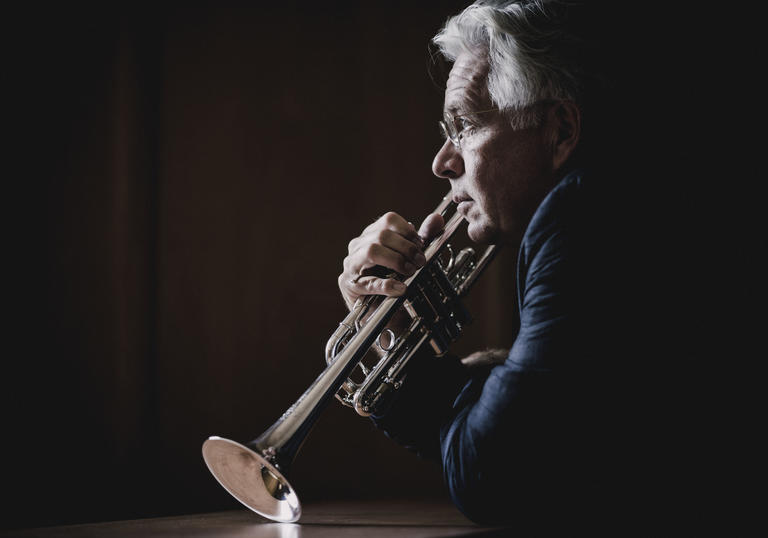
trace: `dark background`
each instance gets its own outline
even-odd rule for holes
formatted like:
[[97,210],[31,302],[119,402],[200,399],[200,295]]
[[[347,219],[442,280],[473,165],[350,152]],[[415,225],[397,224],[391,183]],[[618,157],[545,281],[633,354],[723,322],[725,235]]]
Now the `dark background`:
[[[6,103],[12,140],[7,157],[7,303],[10,316],[3,374],[3,527],[32,526],[188,513],[240,507],[209,475],[199,451],[202,441],[213,434],[247,442],[272,424],[322,370],[325,341],[345,314],[335,283],[348,241],[379,214],[392,208],[416,223],[435,206],[449,186],[431,177],[430,162],[441,141],[435,124],[442,107],[442,88],[429,77],[427,43],[447,17],[466,3],[426,1],[415,3],[289,3],[264,8],[244,3],[140,6],[127,3],[28,8],[6,16],[5,52],[10,58]],[[695,354],[702,369],[720,374],[736,359],[741,371],[757,359],[748,337],[760,328],[741,306],[765,290],[757,263],[766,245],[758,229],[761,203],[750,193],[759,176],[747,158],[758,145],[743,134],[763,110],[732,97],[751,84],[742,65],[712,41],[718,32],[690,13],[661,26],[638,7],[624,6],[593,22],[614,39],[606,46],[617,74],[615,157],[625,158],[627,176],[638,191],[636,228],[647,230],[649,278],[671,292],[648,321],[649,343],[660,355]],[[326,411],[296,461],[290,477],[303,498],[445,497],[438,467],[402,450],[349,410],[334,404]],[[513,252],[506,251],[469,299],[477,321],[456,351],[511,345]],[[751,48],[729,29],[728,38],[740,51]],[[723,345],[712,330],[740,333]],[[740,276],[725,286],[723,269]]]

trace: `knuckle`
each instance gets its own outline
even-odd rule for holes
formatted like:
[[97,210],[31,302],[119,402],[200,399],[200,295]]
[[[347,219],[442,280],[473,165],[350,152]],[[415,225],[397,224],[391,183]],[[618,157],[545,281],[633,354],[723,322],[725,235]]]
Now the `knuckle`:
[[405,287],[404,283],[398,280],[394,279],[388,279],[385,284],[386,291],[385,292],[387,295],[394,296],[402,295],[407,288]]
[[382,230],[380,230],[377,235],[377,238],[378,242],[382,243],[386,243],[392,233],[390,230],[386,229]]
[[377,255],[378,249],[377,245],[372,243],[367,246],[365,250],[365,254],[366,258],[370,261],[373,261],[373,258]]
[[399,216],[394,212],[390,211],[390,212],[385,213],[382,218],[385,224],[390,225],[394,225],[398,222]]
[[349,280],[344,273],[343,273],[339,275],[338,280],[338,284],[339,288],[344,289],[351,287]]
[[409,276],[416,272],[417,267],[415,264],[407,260],[403,259],[402,263],[401,261],[402,267],[401,274],[407,275]]
[[378,290],[380,285],[379,283],[379,279],[371,279],[365,283],[365,289],[370,293],[374,293]]

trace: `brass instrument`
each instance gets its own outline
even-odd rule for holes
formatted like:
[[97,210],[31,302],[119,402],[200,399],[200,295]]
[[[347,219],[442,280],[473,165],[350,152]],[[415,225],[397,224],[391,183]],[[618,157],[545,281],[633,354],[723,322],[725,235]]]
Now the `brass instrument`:
[[[327,366],[298,400],[264,433],[246,445],[214,436],[203,442],[202,453],[208,468],[220,484],[241,503],[262,516],[281,522],[296,522],[301,514],[300,500],[286,478],[293,460],[319,415],[333,396],[365,417],[371,414],[403,383],[409,361],[427,341],[436,355],[443,355],[471,319],[461,300],[496,253],[497,247],[489,245],[478,261],[472,248],[465,248],[455,257],[448,242],[458,230],[464,218],[455,211],[455,204],[446,196],[435,211],[448,218],[443,232],[425,247],[426,264],[408,278],[393,274],[407,285],[406,293],[399,297],[368,296],[360,298],[329,340],[326,347]],[[395,335],[386,325],[402,306],[411,318],[410,324],[403,334]],[[382,356],[373,367],[365,367],[362,359],[377,342]],[[357,383],[348,377],[357,367],[365,378]]]

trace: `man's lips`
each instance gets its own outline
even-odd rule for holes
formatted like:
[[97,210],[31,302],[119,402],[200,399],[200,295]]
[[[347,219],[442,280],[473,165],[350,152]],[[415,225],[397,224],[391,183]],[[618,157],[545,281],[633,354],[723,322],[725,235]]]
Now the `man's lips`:
[[463,200],[458,203],[457,210],[458,213],[465,217],[467,216],[467,213],[471,204],[471,200]]

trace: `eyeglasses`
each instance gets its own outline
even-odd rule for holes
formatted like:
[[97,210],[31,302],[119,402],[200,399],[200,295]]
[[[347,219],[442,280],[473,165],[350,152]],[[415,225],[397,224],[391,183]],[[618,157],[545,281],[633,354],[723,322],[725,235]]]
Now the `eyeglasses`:
[[[461,149],[461,141],[464,136],[465,131],[475,126],[469,119],[471,116],[501,110],[497,107],[491,109],[473,112],[462,115],[450,115],[446,113],[443,120],[438,122],[443,134],[445,138],[450,140],[457,149]],[[538,125],[541,120],[540,114],[545,107],[557,103],[559,100],[549,99],[542,99],[517,110],[518,115],[527,111],[531,112],[535,115],[526,121],[532,121],[531,126]]]
[[461,149],[461,141],[465,131],[473,126],[469,121],[469,116],[491,112],[500,110],[497,108],[493,108],[485,110],[473,112],[469,114],[459,115],[450,115],[446,113],[443,120],[438,122],[442,132],[446,139],[449,139],[457,149]]

